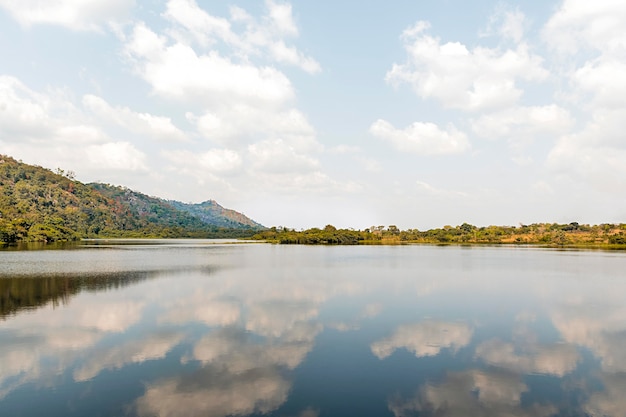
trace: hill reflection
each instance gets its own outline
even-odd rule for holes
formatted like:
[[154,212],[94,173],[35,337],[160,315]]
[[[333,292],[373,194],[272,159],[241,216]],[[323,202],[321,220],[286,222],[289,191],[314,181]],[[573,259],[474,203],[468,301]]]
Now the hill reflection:
[[145,280],[157,274],[148,272],[130,271],[131,272],[98,273],[52,276],[22,276],[15,278],[0,278],[0,319],[5,319],[22,311],[33,310],[49,304],[56,307],[67,304],[72,297],[83,291],[98,292],[119,289]]

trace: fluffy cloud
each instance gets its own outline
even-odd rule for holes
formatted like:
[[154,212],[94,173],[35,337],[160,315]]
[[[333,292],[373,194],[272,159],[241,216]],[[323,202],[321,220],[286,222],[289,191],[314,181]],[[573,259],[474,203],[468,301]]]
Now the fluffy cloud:
[[74,139],[87,143],[102,141],[105,137],[104,133],[95,127],[83,124],[81,111],[68,100],[62,92],[52,91],[41,93],[32,90],[25,85],[15,77],[0,75],[0,130],[1,136],[11,141],[20,142],[43,143],[50,141],[61,142],[68,142]]
[[225,146],[239,146],[248,142],[252,142],[269,137],[277,137],[288,142],[299,151],[310,151],[321,150],[321,146],[315,139],[315,132],[302,112],[292,108],[278,110],[241,103],[233,106],[218,106],[211,112],[207,112],[200,116],[188,112],[186,116],[189,121],[196,124],[198,132],[205,138],[219,143]]
[[200,153],[184,150],[164,152],[164,157],[171,161],[175,166],[182,167],[183,172],[189,173],[200,178],[208,174],[220,174],[222,175],[236,173],[242,162],[240,155],[236,152],[228,149],[211,149]]
[[435,321],[426,321],[415,324],[399,326],[392,335],[382,340],[373,343],[371,346],[372,353],[380,359],[383,359],[389,356],[396,350],[402,348],[406,349],[414,353],[417,357],[430,356],[436,356],[443,348],[449,348],[455,351],[467,345],[470,341],[473,334],[473,329],[468,325],[461,323],[451,323]]
[[148,168],[145,154],[139,150],[133,145],[127,142],[111,142],[106,144],[88,146],[85,150],[85,154],[88,162],[98,165],[99,170],[131,171],[132,172],[147,172]]
[[623,162],[626,157],[626,143],[624,143],[623,124],[626,117],[626,108],[617,110],[604,110],[595,112],[592,120],[586,125],[582,131],[561,137],[549,154],[547,162],[548,166],[557,173],[568,175],[573,179],[607,191],[611,191],[626,184],[626,167]]
[[603,50],[612,50],[624,48],[626,44],[626,29],[623,24],[626,17],[626,4],[618,0],[599,0],[592,3],[581,0],[564,0],[560,7],[551,17],[544,27],[544,38],[549,45],[561,53],[570,54],[575,54],[579,52],[582,46]]
[[[13,155],[29,155],[29,162],[47,165],[51,159],[88,175],[110,171],[135,172],[146,172],[148,168],[146,155],[129,141],[113,141],[99,125],[98,120],[90,122],[83,109],[77,107],[60,92],[39,93],[30,89],[14,77],[0,76],[0,134],[3,151]],[[126,122],[130,123],[137,114],[127,109],[121,112],[130,117]],[[155,122],[146,114],[142,115],[150,122]],[[93,97],[87,100],[91,103],[95,101]]]
[[544,27],[544,38],[551,47],[568,57],[575,67],[568,72],[572,93],[566,98],[592,117],[582,124],[581,130],[560,137],[548,157],[547,162],[549,168],[587,186],[610,192],[626,183],[626,170],[622,162],[626,156],[626,144],[623,139],[623,121],[626,116],[626,83],[622,74],[626,71],[626,29],[622,23],[626,16],[626,5],[620,1],[603,0],[590,4],[577,0],[566,0]]
[[554,104],[553,105],[526,107],[515,107],[496,112],[484,114],[471,122],[473,131],[479,136],[489,139],[532,140],[536,135],[545,134],[561,134],[567,131],[574,123],[572,118],[567,110]]
[[[269,0],[265,2],[266,14],[260,18],[255,18],[239,7],[231,6],[231,19],[227,19],[213,16],[200,8],[194,0],[170,0],[167,5],[167,9],[163,16],[173,23],[172,36],[182,42],[192,40],[202,47],[209,47],[221,42],[234,50],[236,54],[256,56],[261,56],[277,62],[297,66],[310,73],[320,72],[321,66],[312,58],[307,56],[293,46],[287,46],[285,39],[298,36],[298,29],[292,14],[292,8],[290,4],[280,4]],[[234,31],[231,23],[243,23],[246,28],[240,33]]]
[[519,9],[511,10],[500,8],[490,17],[488,27],[481,35],[484,36],[499,36],[504,39],[509,39],[517,43],[522,42],[526,29],[526,17]]
[[181,141],[185,139],[185,134],[173,124],[169,117],[157,116],[147,113],[141,113],[135,112],[127,107],[113,107],[102,98],[92,95],[84,95],[82,102],[84,107],[94,113],[98,119],[104,121],[116,124],[132,132],[160,140],[168,140]]
[[279,173],[294,172],[305,173],[315,169],[318,165],[318,161],[306,155],[297,153],[294,148],[290,146],[282,140],[276,140],[272,141],[265,141],[248,146],[248,150],[252,163],[256,171],[274,173]]
[[406,83],[410,85],[418,96],[424,99],[433,98],[448,108],[454,108],[469,111],[476,111],[512,105],[518,101],[524,92],[516,85],[517,80],[536,81],[544,80],[549,74],[542,66],[542,58],[532,53],[528,45],[523,42],[518,43],[514,49],[501,50],[496,48],[477,47],[471,50],[459,42],[441,43],[441,40],[425,33],[430,26],[428,22],[421,21],[404,31],[402,37],[407,55],[407,62],[403,64],[395,64],[385,77],[387,81],[395,85]]
[[24,0],[19,1],[7,0],[0,0],[0,7],[4,8],[22,25],[27,27],[37,24],[50,24],[62,26],[76,31],[93,30],[99,31],[105,24],[126,19],[136,0]]
[[602,56],[586,63],[572,74],[571,79],[574,85],[580,93],[582,100],[587,97],[591,98],[590,103],[584,103],[585,108],[590,104],[597,109],[613,109],[626,108],[626,79],[622,76],[626,71],[626,59],[622,56],[611,56],[611,54],[603,54]]
[[430,123],[415,122],[403,130],[397,129],[387,121],[379,119],[370,126],[370,133],[385,140],[391,142],[394,147],[403,152],[410,152],[422,155],[426,155],[459,153],[468,150],[470,146],[466,135],[451,124],[444,130],[440,129],[437,125]]
[[239,185],[258,184],[262,189],[293,188],[290,184],[314,188],[322,177],[325,183],[332,182],[327,175],[319,171],[319,163],[315,155],[323,149],[305,115],[293,106],[295,92],[290,80],[274,64],[291,64],[309,72],[319,72],[319,64],[289,44],[287,40],[299,35],[290,5],[266,1],[262,16],[253,16],[239,7],[230,7],[230,16],[222,17],[211,15],[192,0],[170,0],[162,16],[170,23],[164,31],[158,33],[143,23],[136,24],[126,42],[124,51],[136,73],[148,83],[157,97],[187,106],[186,119],[196,127],[197,136],[223,148],[207,150],[200,141],[195,150],[182,149],[162,154],[174,165],[169,170],[193,176],[201,183],[209,181],[225,189],[237,190]]
[[158,35],[143,24],[137,24],[126,48],[127,53],[135,62],[137,71],[152,87],[155,93],[165,97],[182,101],[191,101],[206,105],[246,103],[269,106],[278,106],[293,98],[294,94],[292,85],[286,76],[276,69],[268,66],[259,67],[245,63],[237,63],[215,51],[198,55],[191,46],[179,43],[167,46],[166,39]]

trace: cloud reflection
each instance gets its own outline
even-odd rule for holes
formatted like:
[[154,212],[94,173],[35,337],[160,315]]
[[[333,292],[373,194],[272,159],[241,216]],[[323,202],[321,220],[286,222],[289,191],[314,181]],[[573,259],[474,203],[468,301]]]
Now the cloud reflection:
[[98,349],[92,353],[89,357],[73,374],[74,380],[79,381],[89,380],[97,375],[104,369],[119,369],[128,364],[133,363],[141,363],[146,361],[164,358],[167,353],[182,340],[184,335],[178,332],[166,332],[150,335],[145,338],[138,338],[125,343],[119,346],[114,346],[107,349]]
[[397,395],[388,401],[388,408],[397,417],[418,416],[436,416],[440,417],[455,416],[473,417],[478,416],[484,417],[499,416],[539,417],[553,415],[556,411],[555,406],[535,404],[522,405],[521,395],[529,389],[523,382],[518,374],[502,371],[486,371],[471,370],[448,374],[441,384],[428,384],[420,388],[413,397],[403,398]]
[[568,344],[563,343],[550,345],[544,345],[534,344],[525,347],[520,344],[507,343],[499,339],[492,339],[479,345],[476,350],[476,357],[483,360],[489,364],[523,374],[530,374],[535,373],[553,375],[561,377],[571,372],[575,369],[580,356],[576,348]]
[[431,356],[436,356],[443,348],[449,348],[455,351],[467,345],[470,341],[474,330],[468,325],[463,323],[429,320],[418,323],[399,326],[391,336],[371,344],[371,352],[381,360],[391,355],[395,350],[403,348],[413,353],[418,357]]
[[[200,361],[202,365],[199,369],[191,374],[183,374],[175,378],[161,380],[149,385],[144,395],[137,400],[134,406],[139,416],[171,417],[180,415],[182,404],[185,416],[210,416],[245,415],[253,413],[268,413],[276,409],[284,403],[291,388],[291,383],[286,377],[285,371],[295,368],[303,361],[307,353],[311,350],[315,336],[321,331],[321,325],[301,322],[291,327],[290,332],[283,332],[279,337],[259,338],[240,328],[225,328],[213,331],[205,336],[194,346],[190,360]],[[313,410],[304,410],[302,416],[317,415]]]
[[254,369],[238,374],[234,374],[212,367],[203,367],[192,374],[164,380],[148,385],[145,394],[136,401],[134,408],[139,416],[178,417],[182,414],[189,417],[201,416],[208,417],[220,417],[230,415],[245,415],[253,413],[267,413],[277,408],[286,400],[291,384],[276,369]]

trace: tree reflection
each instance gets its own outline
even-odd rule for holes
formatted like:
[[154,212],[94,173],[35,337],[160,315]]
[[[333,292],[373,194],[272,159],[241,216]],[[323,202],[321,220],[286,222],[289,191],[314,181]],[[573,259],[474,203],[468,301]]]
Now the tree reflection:
[[0,278],[0,319],[6,319],[22,311],[26,311],[50,304],[54,307],[67,304],[72,297],[83,291],[97,292],[120,288],[140,282],[149,278],[151,273],[135,271],[131,272],[103,273],[96,272],[85,274],[50,276],[21,276],[17,278]]

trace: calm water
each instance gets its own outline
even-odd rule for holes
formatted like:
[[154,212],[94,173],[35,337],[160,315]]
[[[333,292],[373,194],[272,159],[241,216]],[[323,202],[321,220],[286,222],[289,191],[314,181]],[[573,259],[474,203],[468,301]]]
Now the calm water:
[[522,248],[403,246],[332,247],[210,244],[206,241],[160,241],[158,245],[132,241],[122,245],[102,243],[58,250],[0,251],[0,416],[278,416],[282,417],[355,416],[620,416],[626,415],[626,253],[562,251]]

